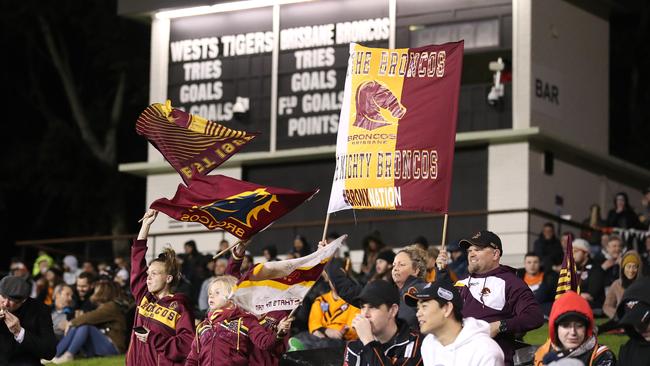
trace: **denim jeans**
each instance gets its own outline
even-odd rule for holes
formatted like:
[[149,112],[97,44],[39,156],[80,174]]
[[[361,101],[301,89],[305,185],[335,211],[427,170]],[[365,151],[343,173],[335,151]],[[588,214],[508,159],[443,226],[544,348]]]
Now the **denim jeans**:
[[70,328],[67,334],[59,342],[57,346],[57,357],[66,352],[70,352],[74,355],[83,350],[87,357],[114,355],[118,355],[118,351],[109,338],[109,337],[102,333],[98,328],[91,325],[82,325],[82,326]]

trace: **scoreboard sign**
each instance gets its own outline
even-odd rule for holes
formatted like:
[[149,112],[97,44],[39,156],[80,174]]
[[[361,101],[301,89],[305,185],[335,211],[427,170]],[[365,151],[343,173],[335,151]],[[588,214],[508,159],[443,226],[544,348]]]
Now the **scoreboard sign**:
[[[271,119],[276,121],[276,146],[278,150],[335,144],[349,53],[349,43],[354,42],[373,47],[387,47],[390,34],[390,22],[388,16],[388,1],[366,0],[325,0],[310,2],[280,5],[279,33],[273,33],[273,8],[269,7],[170,19],[170,34],[167,95],[174,106],[223,124],[232,129],[262,132],[245,151],[270,151]],[[272,89],[274,51],[278,58],[277,115],[271,117]],[[244,119],[234,118],[233,108],[238,97],[248,98],[250,110]],[[279,49],[273,49],[277,42]]]
[[[274,41],[271,7],[257,9],[172,19],[170,26],[168,97],[174,106],[223,124],[234,129],[261,132],[259,136],[246,147],[246,151],[269,151],[271,80],[271,67]],[[249,117],[238,121],[233,119],[233,107],[237,97],[249,97],[250,105]]]

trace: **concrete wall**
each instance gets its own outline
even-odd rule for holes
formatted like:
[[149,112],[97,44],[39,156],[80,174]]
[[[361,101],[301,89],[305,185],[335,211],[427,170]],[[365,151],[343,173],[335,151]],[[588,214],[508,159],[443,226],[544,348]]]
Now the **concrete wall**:
[[608,22],[561,0],[532,1],[531,44],[531,70],[530,79],[531,117],[530,126],[540,126],[543,131],[559,136],[583,148],[602,153],[608,153],[609,120],[609,26]]

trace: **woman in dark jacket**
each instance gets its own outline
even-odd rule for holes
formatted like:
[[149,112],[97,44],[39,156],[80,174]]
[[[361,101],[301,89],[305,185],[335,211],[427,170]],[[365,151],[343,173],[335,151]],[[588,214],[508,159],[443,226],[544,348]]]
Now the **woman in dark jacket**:
[[70,321],[66,334],[57,346],[57,356],[52,362],[56,364],[71,361],[78,352],[83,350],[86,355],[92,357],[114,355],[125,352],[126,348],[125,338],[126,334],[126,321],[125,317],[126,303],[123,299],[121,290],[118,284],[109,278],[104,278],[97,283],[93,294],[89,300],[98,306],[95,310],[83,314]]
[[641,226],[637,215],[629,204],[629,200],[627,194],[623,192],[620,192],[616,194],[614,201],[614,208],[609,211],[607,219],[607,226],[626,229],[639,229]]

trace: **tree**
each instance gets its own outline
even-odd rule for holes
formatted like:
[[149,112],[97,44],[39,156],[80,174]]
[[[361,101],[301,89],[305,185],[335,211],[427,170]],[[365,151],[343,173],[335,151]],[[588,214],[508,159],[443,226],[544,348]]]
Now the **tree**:
[[119,161],[140,161],[146,159],[146,143],[134,133],[134,124],[139,113],[148,103],[149,24],[116,16],[116,2],[83,2],[68,0],[45,2],[29,0],[0,5],[3,16],[2,33],[12,35],[2,39],[3,49],[12,50],[5,66],[7,84],[12,93],[7,103],[5,118],[14,122],[10,140],[0,150],[8,159],[2,159],[1,170],[11,173],[1,179],[0,207],[5,207],[9,222],[5,222],[8,239],[47,238],[65,236],[124,233],[135,230],[136,217],[142,212],[144,180],[118,173],[117,166]]

